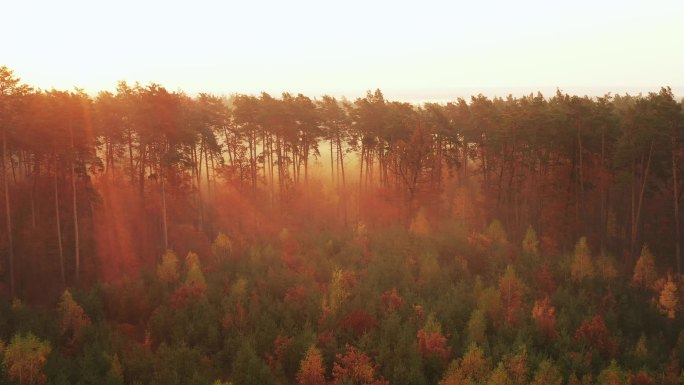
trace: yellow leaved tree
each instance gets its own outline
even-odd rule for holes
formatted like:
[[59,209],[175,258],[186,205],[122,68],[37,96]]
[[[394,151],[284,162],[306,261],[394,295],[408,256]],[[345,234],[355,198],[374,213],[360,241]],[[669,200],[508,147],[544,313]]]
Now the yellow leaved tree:
[[44,384],[46,380],[46,376],[41,372],[52,349],[49,342],[40,340],[34,335],[30,333],[25,336],[17,334],[13,337],[9,345],[5,348],[3,364],[7,371],[9,378],[19,385],[33,385]]
[[178,282],[180,276],[179,271],[178,265],[179,263],[178,258],[174,251],[169,249],[162,257],[162,260],[157,267],[157,276],[159,280],[165,283],[169,283],[169,284]]
[[203,289],[207,289],[207,285],[200,265],[199,258],[197,254],[193,252],[189,252],[185,260],[185,266],[186,272],[185,285],[193,285]]
[[657,273],[655,267],[655,258],[646,244],[642,248],[640,256],[636,263],[632,279],[632,285],[645,288],[652,288],[657,278]]
[[219,233],[212,244],[212,251],[214,259],[218,261],[223,261],[228,259],[232,255],[233,247],[232,243],[229,237],[223,233]]
[[421,207],[415,217],[410,226],[410,232],[416,235],[425,236],[429,235],[430,231],[430,224],[428,220],[426,210]]
[[83,328],[91,324],[91,320],[86,314],[83,308],[74,300],[72,295],[69,290],[65,290],[58,305],[58,312],[61,322],[61,331],[62,335],[68,338],[68,344],[73,345],[80,336]]
[[539,241],[536,233],[533,227],[531,225],[527,228],[525,236],[522,243],[522,248],[525,253],[535,256],[539,255]]
[[593,277],[594,273],[594,266],[591,257],[591,253],[587,243],[586,237],[581,237],[578,241],[575,247],[575,251],[571,266],[571,278],[575,281],[581,281]]
[[346,286],[344,278],[344,272],[340,269],[336,269],[333,273],[328,289],[328,294],[322,299],[322,308],[325,314],[334,316],[337,312],[344,301],[348,298],[350,294]]
[[660,293],[658,304],[663,314],[664,314],[670,319],[674,319],[676,314],[676,309],[678,300],[677,291],[677,285],[673,282],[672,277],[668,274],[667,280],[662,289]]
[[296,378],[297,380],[296,385],[326,385],[325,374],[325,368],[321,352],[315,346],[311,346],[300,363],[300,367]]

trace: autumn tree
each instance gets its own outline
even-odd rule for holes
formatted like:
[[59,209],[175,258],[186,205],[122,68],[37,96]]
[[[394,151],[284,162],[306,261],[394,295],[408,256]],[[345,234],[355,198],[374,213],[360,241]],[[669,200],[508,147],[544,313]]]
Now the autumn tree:
[[25,336],[17,334],[13,337],[10,343],[5,350],[3,363],[6,368],[9,377],[20,385],[25,385],[44,384],[46,381],[46,377],[43,373],[43,368],[52,349],[49,342],[41,340],[34,335],[30,333]]
[[524,288],[522,283],[516,274],[512,266],[508,264],[504,275],[500,278],[498,287],[500,298],[504,311],[504,319],[507,324],[513,326],[517,325],[520,317],[523,303],[523,296]]
[[535,372],[532,380],[531,385],[561,385],[563,382],[563,378],[559,370],[555,364],[548,360],[543,360]]
[[58,313],[61,319],[61,332],[63,336],[67,338],[67,344],[71,346],[80,338],[83,328],[91,324],[91,320],[85,313],[83,309],[73,298],[69,290],[65,290],[58,305]]
[[536,233],[533,227],[529,226],[526,231],[525,236],[522,243],[522,248],[524,252],[530,255],[537,256],[539,252],[539,241]]
[[332,384],[335,385],[349,384],[356,385],[388,385],[387,381],[377,374],[377,368],[372,362],[370,357],[365,353],[350,345],[345,345],[345,354],[337,354],[335,360],[333,367],[332,374],[333,379]]
[[297,374],[297,385],[326,385],[325,376],[325,369],[321,353],[316,347],[311,346],[306,353],[300,364],[299,370]]
[[30,88],[26,85],[20,84],[20,79],[15,77],[13,71],[9,70],[5,65],[0,68],[0,130],[2,130],[2,160],[6,229],[8,257],[8,265],[10,277],[10,296],[16,296],[15,285],[14,252],[11,211],[12,211],[8,175],[10,163],[10,156],[8,144],[9,138],[17,127],[18,110],[21,105],[21,97],[29,92]]
[[467,325],[468,339],[471,343],[482,345],[486,342],[486,330],[487,326],[486,319],[483,312],[479,309],[477,309],[472,312],[469,320]]
[[635,265],[631,283],[642,288],[652,288],[657,278],[657,273],[655,267],[655,261],[653,256],[647,245],[643,245],[640,256]]
[[165,283],[172,284],[178,282],[180,277],[179,270],[179,263],[178,258],[173,250],[167,250],[163,256],[161,261],[157,267],[157,276],[159,280]]
[[586,237],[581,237],[578,241],[575,247],[574,258],[573,256],[571,267],[571,276],[573,280],[578,282],[590,278],[594,276],[594,266],[591,257],[591,253],[587,243]]
[[444,363],[448,362],[451,350],[447,345],[447,341],[441,330],[441,324],[435,319],[434,314],[429,314],[424,326],[417,332],[418,348],[423,357],[430,358],[435,356],[441,359]]
[[618,347],[605,324],[603,317],[600,315],[596,315],[590,320],[584,320],[575,333],[574,338],[580,345],[587,349],[596,349],[596,351],[605,357],[613,357],[617,352]]
[[667,280],[664,285],[660,293],[658,304],[661,311],[664,314],[670,319],[674,319],[675,318],[678,301],[677,289],[677,285],[673,282],[672,277],[668,274]]
[[556,330],[556,309],[550,302],[549,297],[545,297],[541,300],[536,300],[533,305],[532,310],[532,318],[535,322],[537,327],[548,340],[555,338],[558,334]]
[[229,237],[223,233],[219,233],[212,244],[212,252],[215,260],[220,261],[224,261],[228,259],[231,255],[233,250],[233,246],[231,241]]

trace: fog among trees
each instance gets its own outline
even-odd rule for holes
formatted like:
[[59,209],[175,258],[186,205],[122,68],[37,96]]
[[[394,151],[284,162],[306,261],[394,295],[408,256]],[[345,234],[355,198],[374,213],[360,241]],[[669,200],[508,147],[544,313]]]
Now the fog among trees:
[[667,86],[644,95],[576,96],[562,92],[490,99],[482,94],[446,103],[413,104],[387,100],[379,89],[354,100],[299,95],[189,95],[154,84],[118,84],[115,91],[90,95],[80,90],[41,90],[22,83],[8,67],[0,67],[0,125],[2,145],[2,206],[0,242],[0,384],[546,384],[684,384],[682,213],[684,165],[684,114],[681,102]]

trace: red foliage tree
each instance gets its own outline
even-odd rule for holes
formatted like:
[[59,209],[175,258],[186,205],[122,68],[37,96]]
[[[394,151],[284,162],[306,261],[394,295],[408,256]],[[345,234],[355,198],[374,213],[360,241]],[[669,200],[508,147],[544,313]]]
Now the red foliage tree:
[[601,315],[597,315],[591,320],[585,320],[577,330],[574,337],[575,341],[590,349],[593,348],[605,357],[610,357],[614,356],[617,350],[617,346],[610,335],[610,334]]
[[386,311],[391,312],[398,310],[402,306],[404,302],[403,298],[397,292],[396,288],[394,288],[390,291],[387,291],[382,294],[381,299],[383,306]]
[[170,303],[173,308],[177,309],[181,309],[185,307],[189,304],[196,301],[199,298],[206,292],[206,288],[200,285],[192,284],[184,284],[176,289],[172,294],[170,298]]
[[300,285],[296,285],[288,288],[285,294],[284,299],[285,303],[295,308],[301,308],[304,304],[308,298],[308,294],[307,290],[304,286]]
[[552,339],[557,336],[557,332],[555,328],[556,320],[555,308],[549,301],[548,297],[543,298],[545,299],[535,301],[532,311],[532,316],[539,330],[544,334],[547,339]]
[[337,354],[332,373],[333,378],[332,385],[352,384],[353,385],[389,385],[389,382],[376,374],[377,366],[373,365],[369,356],[363,352],[350,345],[345,345],[345,355]]
[[557,285],[553,277],[549,261],[546,261],[533,272],[534,280],[538,289],[547,295],[551,295],[556,291]]
[[637,374],[635,374],[630,372],[628,376],[628,385],[655,385],[655,381],[646,371],[641,371]]
[[339,322],[340,326],[353,332],[355,336],[359,337],[370,330],[376,327],[378,323],[376,319],[367,313],[363,311],[354,311],[346,317]]
[[427,358],[436,356],[443,360],[445,363],[448,362],[451,352],[451,348],[447,346],[447,341],[440,331],[436,330],[432,331],[427,331],[422,329],[417,332],[418,345],[418,349],[423,356]]
[[499,291],[500,297],[504,310],[504,319],[507,324],[513,326],[517,325],[522,307],[523,303],[522,299],[523,293],[523,284],[518,278],[513,269],[509,264],[504,275],[499,282]]
[[283,361],[286,356],[287,352],[292,345],[294,338],[285,336],[279,335],[275,338],[273,345],[274,345],[274,349],[272,353],[267,354],[267,361],[270,367],[273,368],[277,367],[278,364],[282,364]]

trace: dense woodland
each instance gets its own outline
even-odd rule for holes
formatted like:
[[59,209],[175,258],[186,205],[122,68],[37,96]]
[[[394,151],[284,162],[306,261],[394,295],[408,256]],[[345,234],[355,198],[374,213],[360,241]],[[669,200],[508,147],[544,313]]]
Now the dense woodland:
[[353,101],[292,95],[193,95],[169,91],[162,86],[119,83],[115,93],[34,89],[22,83],[7,67],[0,67],[0,112],[2,184],[0,251],[0,384],[441,384],[600,384],[684,384],[684,345],[681,206],[684,174],[684,111],[668,87],[647,95],[607,95],[595,98],[566,95],[489,98],[481,95],[444,104],[415,105],[386,100],[379,89]]

